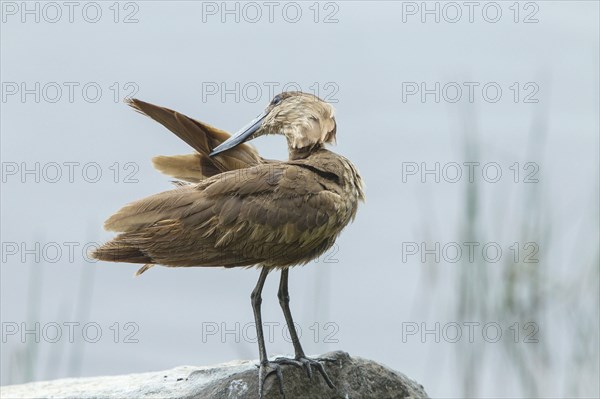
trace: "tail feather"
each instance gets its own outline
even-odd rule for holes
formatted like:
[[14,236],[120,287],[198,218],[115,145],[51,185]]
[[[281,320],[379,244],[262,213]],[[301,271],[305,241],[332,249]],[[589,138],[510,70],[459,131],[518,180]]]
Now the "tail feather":
[[102,245],[91,253],[92,258],[103,261],[115,262],[138,263],[153,263],[152,258],[143,253],[140,249],[119,239],[117,236],[116,238]]
[[167,108],[161,107],[135,99],[125,101],[134,109],[160,123],[196,150],[197,153],[189,155],[163,156],[155,157],[153,161],[155,168],[168,175],[191,182],[197,182],[206,178],[226,171],[250,167],[264,162],[255,149],[247,144],[242,144],[226,152],[213,157],[208,157],[212,150],[232,136],[226,132],[214,127]]

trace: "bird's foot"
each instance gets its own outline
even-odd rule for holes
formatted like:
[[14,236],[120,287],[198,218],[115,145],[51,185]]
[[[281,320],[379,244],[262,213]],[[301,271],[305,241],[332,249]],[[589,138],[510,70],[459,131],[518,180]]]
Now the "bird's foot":
[[290,365],[302,368],[305,370],[310,380],[313,380],[313,366],[321,374],[327,384],[331,389],[335,389],[335,386],[328,375],[321,363],[324,362],[335,362],[335,359],[327,358],[317,358],[313,359],[303,356],[299,356],[294,358],[288,358],[280,357],[273,360],[264,362],[259,365],[259,398],[262,399],[264,394],[264,385],[267,378],[273,374],[276,376],[280,394],[282,398],[285,398],[283,383],[283,374],[281,366]]
[[306,372],[310,380],[314,379],[313,378],[313,367],[319,372],[327,384],[331,389],[335,389],[335,386],[329,377],[323,366],[320,362],[334,362],[337,360],[328,358],[317,358],[313,359],[303,356],[297,356],[294,358],[283,358],[285,357],[276,358],[273,362],[278,364],[285,365],[291,365],[303,368]]
[[264,389],[264,385],[266,380],[270,375],[275,374],[278,382],[279,390],[281,397],[285,399],[285,395],[283,389],[283,375],[281,367],[278,362],[270,361],[264,361],[259,366],[259,399],[263,399]]

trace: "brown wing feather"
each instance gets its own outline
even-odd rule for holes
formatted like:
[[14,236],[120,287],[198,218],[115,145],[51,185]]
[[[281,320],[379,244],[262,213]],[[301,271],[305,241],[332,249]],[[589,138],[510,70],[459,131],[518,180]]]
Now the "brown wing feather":
[[205,161],[209,158],[198,153],[190,154],[170,156],[157,156],[152,159],[153,167],[162,173],[180,180],[188,182],[196,183],[221,172],[211,163]]
[[[272,266],[285,266],[306,262],[329,247],[341,229],[349,220],[349,213],[340,208],[343,202],[338,194],[324,188],[319,175],[299,166],[282,163],[261,165],[243,171],[231,171],[208,179],[197,185],[186,186],[152,196],[124,207],[106,222],[107,229],[124,232],[92,254],[102,260],[156,264],[171,266],[247,266],[257,264]],[[114,256],[119,248],[137,251],[134,258]]]
[[233,149],[214,157],[207,156],[214,148],[230,137],[229,133],[204,123],[198,121],[170,109],[158,106],[136,99],[131,99],[126,102],[137,111],[160,123],[196,150],[196,154],[169,156],[158,156],[153,159],[153,163],[156,169],[166,174],[176,178],[192,182],[198,182],[208,177],[227,171],[250,167],[262,163],[263,160],[252,146],[245,144],[240,145]]

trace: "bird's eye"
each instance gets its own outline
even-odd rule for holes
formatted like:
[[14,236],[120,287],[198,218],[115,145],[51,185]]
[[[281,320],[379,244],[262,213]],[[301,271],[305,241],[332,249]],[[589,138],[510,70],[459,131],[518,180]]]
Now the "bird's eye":
[[281,95],[276,95],[273,99],[271,103],[271,105],[278,105],[281,101]]

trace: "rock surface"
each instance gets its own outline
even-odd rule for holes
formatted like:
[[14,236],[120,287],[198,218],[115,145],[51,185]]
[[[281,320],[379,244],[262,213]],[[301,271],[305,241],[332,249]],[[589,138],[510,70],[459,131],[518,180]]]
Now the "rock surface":
[[[181,366],[171,370],[118,376],[64,379],[59,380],[0,387],[0,398],[189,398],[228,399],[257,398],[258,370],[254,361],[237,361],[210,367]],[[409,398],[427,398],[424,387],[402,374],[375,362],[357,357],[352,358],[347,353],[338,351],[322,355],[336,361],[323,363],[337,389],[330,389],[316,370],[312,382],[303,369],[292,366],[283,366],[284,384],[285,394],[287,399],[300,398],[372,398],[376,399]],[[271,375],[265,385],[265,399],[280,398],[275,378]]]

